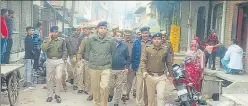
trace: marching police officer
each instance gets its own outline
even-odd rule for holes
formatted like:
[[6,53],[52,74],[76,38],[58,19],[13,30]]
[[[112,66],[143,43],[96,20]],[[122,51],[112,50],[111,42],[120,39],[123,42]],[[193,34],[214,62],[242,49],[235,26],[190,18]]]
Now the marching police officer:
[[62,38],[58,37],[58,28],[57,26],[53,26],[52,28],[51,26],[49,37],[46,37],[42,45],[42,51],[46,52],[48,58],[47,61],[47,67],[46,65],[47,71],[47,85],[48,95],[47,102],[51,102],[53,98],[52,98],[54,91],[54,86],[56,86],[55,89],[55,98],[57,102],[57,103],[61,103],[60,91],[62,83],[62,74],[63,66],[67,58],[67,53],[66,42]]
[[160,33],[155,33],[152,37],[152,43],[151,45],[147,45],[142,51],[141,60],[141,69],[143,72],[143,76],[146,81],[148,97],[148,106],[155,106],[155,92],[157,91],[157,104],[156,106],[165,106],[165,102],[166,82],[166,78],[168,78],[168,70],[171,70],[172,68],[172,63],[173,65],[170,53],[170,46],[162,44],[162,33],[158,32]]

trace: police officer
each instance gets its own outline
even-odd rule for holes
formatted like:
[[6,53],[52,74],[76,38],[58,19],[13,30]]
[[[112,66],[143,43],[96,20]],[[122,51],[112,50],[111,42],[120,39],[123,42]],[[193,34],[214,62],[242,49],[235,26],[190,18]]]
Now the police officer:
[[93,24],[89,26],[90,34],[93,34],[96,30],[96,25]]
[[62,80],[62,72],[63,66],[67,58],[67,53],[66,42],[62,38],[58,37],[58,27],[53,26],[52,28],[51,26],[49,37],[46,37],[42,45],[42,51],[46,52],[48,58],[47,61],[47,67],[46,65],[47,71],[47,85],[48,95],[47,102],[51,102],[53,98],[52,97],[54,92],[54,85],[55,87],[55,98],[57,102],[57,103],[61,103],[60,92]]
[[89,65],[91,77],[91,88],[93,95],[94,104],[97,106],[107,106],[108,103],[109,87],[111,73],[112,59],[113,54],[114,56],[116,45],[114,39],[108,35],[107,22],[105,21],[101,21],[103,22],[99,22],[97,26],[97,32],[92,35],[88,40],[86,47],[88,46],[88,50],[86,50],[86,57],[89,56]]
[[[124,83],[123,98],[121,99],[129,100],[130,96],[129,95],[131,91],[132,85],[133,87],[133,93],[136,93],[135,87],[136,87],[135,85],[136,81],[134,81],[135,73],[135,70],[134,72],[130,66],[128,73],[127,74],[127,79],[125,83]],[[132,30],[128,29],[124,31],[125,39],[124,38],[125,42],[125,43],[128,47],[128,50],[130,54],[129,53],[130,57],[132,55],[131,53],[133,45],[132,34]],[[134,82],[134,85],[133,83]]]
[[119,26],[118,25],[114,25],[112,28],[113,35],[111,36],[115,36],[116,35],[116,31],[120,30],[119,29]]
[[156,106],[165,106],[165,101],[166,83],[166,79],[168,76],[167,72],[172,69],[172,65],[171,56],[169,51],[170,49],[168,45],[162,45],[162,33],[158,32],[160,33],[155,33],[152,37],[152,45],[148,45],[143,49],[141,57],[141,69],[143,72],[143,78],[144,78],[146,82],[147,92],[149,96],[148,97],[148,106],[155,106],[155,92],[157,91],[157,104]]
[[73,84],[74,84],[73,89],[76,90],[78,86],[78,83],[80,83],[78,80],[76,69],[77,69],[76,64],[76,56],[78,49],[79,46],[81,42],[81,39],[83,35],[81,33],[81,26],[77,26],[76,29],[76,31],[71,35],[66,38],[67,47],[68,51],[68,55],[70,59],[70,64],[68,66],[68,74],[69,80],[74,80],[70,82]]
[[132,51],[132,68],[136,73],[136,90],[137,88],[136,95],[136,102],[137,106],[144,106],[144,102],[146,106],[147,104],[147,98],[146,87],[143,86],[145,85],[144,80],[142,74],[143,73],[142,70],[141,71],[139,67],[140,63],[141,51],[146,47],[144,46],[149,45],[151,44],[150,35],[150,31],[149,33],[150,28],[145,26],[140,29],[141,35],[141,37],[134,41]]
[[162,35],[162,45],[165,45],[169,47],[170,48],[169,52],[171,52],[169,54],[171,55],[172,63],[174,60],[174,54],[171,43],[169,40],[166,39],[168,38],[166,32],[167,31],[161,31]]

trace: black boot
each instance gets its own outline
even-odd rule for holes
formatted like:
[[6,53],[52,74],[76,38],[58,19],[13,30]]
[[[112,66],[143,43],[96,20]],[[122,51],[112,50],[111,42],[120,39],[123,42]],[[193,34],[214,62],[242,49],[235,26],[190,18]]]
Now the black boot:
[[50,102],[54,99],[52,97],[48,97],[46,101],[46,102]]
[[114,106],[120,106],[118,104],[114,104]]
[[214,66],[210,69],[212,70],[216,70],[215,66]]
[[108,98],[108,102],[111,102],[113,98],[113,96],[109,96]]
[[55,95],[55,98],[57,103],[61,103],[61,99],[60,96]]
[[71,84],[74,84],[74,80],[72,78],[70,81]]

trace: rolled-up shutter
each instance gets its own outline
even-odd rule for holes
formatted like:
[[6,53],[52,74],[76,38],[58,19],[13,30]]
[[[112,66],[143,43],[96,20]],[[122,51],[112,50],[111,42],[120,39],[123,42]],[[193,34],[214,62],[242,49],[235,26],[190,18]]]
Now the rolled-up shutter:
[[23,37],[22,39],[20,31],[21,21],[21,1],[8,1],[7,6],[8,8],[13,10],[14,11],[13,26],[14,33],[13,36],[13,42],[12,51],[10,52],[15,53],[17,53],[21,51],[22,46],[20,46],[20,45],[23,40],[22,41]]

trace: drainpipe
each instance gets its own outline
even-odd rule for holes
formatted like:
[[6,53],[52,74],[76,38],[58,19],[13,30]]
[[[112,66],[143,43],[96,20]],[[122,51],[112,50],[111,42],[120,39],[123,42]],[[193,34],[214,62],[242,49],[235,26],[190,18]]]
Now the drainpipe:
[[188,22],[188,26],[187,24],[188,28],[188,35],[187,42],[188,40],[187,44],[188,43],[187,45],[188,51],[190,47],[190,40],[192,35],[191,26],[191,1],[189,1],[189,11]]
[[222,19],[221,32],[221,43],[224,43],[225,27],[225,23],[226,15],[226,9],[227,1],[223,1],[223,8]]
[[72,5],[71,12],[72,13],[71,18],[71,25],[73,28],[74,23],[74,19],[75,7],[75,2],[77,1],[72,1]]

